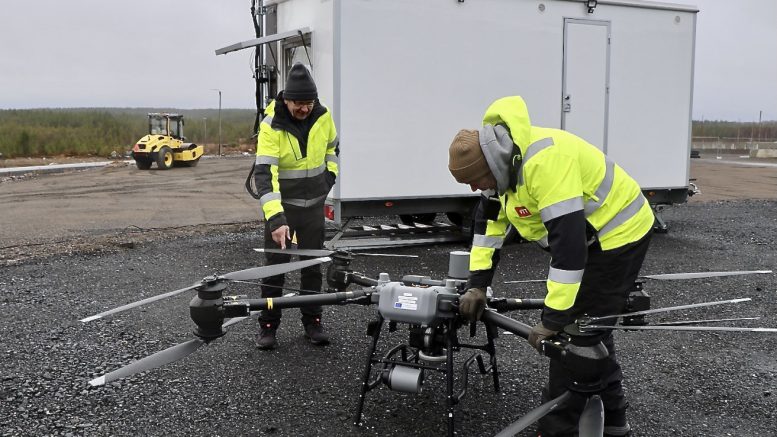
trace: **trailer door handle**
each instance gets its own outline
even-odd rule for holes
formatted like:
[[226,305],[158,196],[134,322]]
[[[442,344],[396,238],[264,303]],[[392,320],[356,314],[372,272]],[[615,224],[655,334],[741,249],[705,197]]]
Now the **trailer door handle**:
[[571,96],[568,94],[563,97],[562,111],[565,112],[571,112]]

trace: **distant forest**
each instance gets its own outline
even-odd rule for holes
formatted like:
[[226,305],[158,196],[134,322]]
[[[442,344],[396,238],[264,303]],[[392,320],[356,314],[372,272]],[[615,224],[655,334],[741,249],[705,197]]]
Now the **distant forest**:
[[[171,112],[183,114],[185,118],[184,134],[188,142],[211,146],[219,144],[219,115],[217,109],[201,109],[185,110],[166,108],[84,108],[71,109],[0,110],[0,156],[5,158],[51,156],[108,156],[115,152],[122,155],[130,151],[135,142],[147,133],[147,112]],[[777,121],[759,123],[749,122],[709,121],[693,121],[692,136],[707,141],[717,138],[773,141],[777,140]],[[226,147],[252,146],[256,140],[251,138],[256,111],[249,109],[221,109],[221,143]]]
[[[4,158],[50,156],[108,156],[115,152],[122,155],[130,151],[137,140],[148,133],[147,112],[165,112],[182,114],[184,118],[184,134],[186,141],[204,145],[217,145],[219,141],[219,111],[215,109],[198,109],[184,110],[168,108],[84,108],[80,109],[56,109],[0,110],[0,152]],[[251,139],[256,110],[244,109],[221,109],[221,144],[230,147],[254,143],[255,139]]]

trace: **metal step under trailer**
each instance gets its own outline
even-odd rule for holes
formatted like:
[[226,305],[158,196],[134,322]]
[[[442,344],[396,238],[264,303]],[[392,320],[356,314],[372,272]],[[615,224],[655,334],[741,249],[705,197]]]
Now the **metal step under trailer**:
[[365,225],[350,226],[348,221],[339,228],[335,229],[327,229],[327,240],[324,245],[327,249],[332,250],[366,249],[405,246],[444,243],[466,242],[470,239],[469,235],[462,231],[461,227],[448,223],[435,221],[431,223],[395,224]]

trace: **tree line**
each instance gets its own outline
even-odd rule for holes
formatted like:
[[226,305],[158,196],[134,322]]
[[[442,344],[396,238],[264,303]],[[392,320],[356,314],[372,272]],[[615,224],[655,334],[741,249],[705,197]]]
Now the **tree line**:
[[[0,154],[6,158],[46,156],[110,156],[113,152],[124,154],[131,150],[137,140],[148,133],[147,114],[151,112],[170,112],[184,115],[184,133],[187,142],[202,144],[219,144],[219,111],[215,109],[204,109],[184,110],[169,108],[79,108],[71,109],[0,110]],[[252,130],[256,111],[249,109],[221,109],[221,145],[234,146],[254,142]]]
[[[185,110],[170,108],[80,108],[68,109],[0,110],[0,154],[6,158],[67,155],[72,156],[108,156],[114,152],[122,155],[131,150],[136,141],[148,132],[147,112],[170,112],[183,114],[185,118],[184,134],[188,142],[213,145],[219,143],[219,112],[215,109],[199,109]],[[743,142],[750,139],[777,141],[777,121],[757,122],[704,121],[693,121],[692,137],[740,138]],[[221,109],[221,144],[227,147],[254,144],[253,129],[255,111],[251,109]]]
[[739,122],[702,120],[704,121],[693,121],[692,134],[693,137],[713,138],[740,139],[740,141],[757,141],[761,140],[770,141],[777,141],[777,121],[769,121],[760,123],[756,122]]

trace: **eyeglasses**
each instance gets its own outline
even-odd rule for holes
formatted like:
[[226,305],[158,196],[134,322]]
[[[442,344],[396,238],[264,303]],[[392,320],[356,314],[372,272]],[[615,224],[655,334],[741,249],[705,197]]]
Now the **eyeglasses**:
[[290,100],[293,106],[297,108],[306,107],[311,110],[315,104],[315,100],[311,101],[298,101]]

